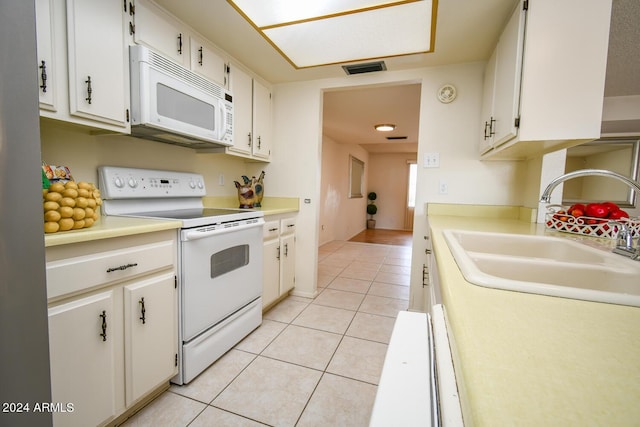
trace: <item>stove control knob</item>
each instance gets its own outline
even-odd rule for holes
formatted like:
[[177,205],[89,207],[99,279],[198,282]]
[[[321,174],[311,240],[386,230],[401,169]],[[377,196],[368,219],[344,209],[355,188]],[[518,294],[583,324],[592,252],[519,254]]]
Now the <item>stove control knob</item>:
[[136,179],[132,177],[130,179],[129,177],[128,183],[129,187],[134,188],[136,188],[138,185],[138,183]]
[[196,183],[192,180],[189,181],[189,186],[191,189],[195,189],[196,187]]
[[199,189],[203,189],[204,187],[203,182],[199,180],[197,184],[197,185]]
[[124,181],[119,177],[115,177],[113,181],[114,185],[118,188],[123,188],[124,184]]

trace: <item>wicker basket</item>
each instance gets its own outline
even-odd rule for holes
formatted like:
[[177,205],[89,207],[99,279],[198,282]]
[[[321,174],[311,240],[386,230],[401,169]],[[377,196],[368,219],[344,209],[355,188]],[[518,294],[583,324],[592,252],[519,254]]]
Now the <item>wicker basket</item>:
[[560,205],[548,205],[545,217],[545,224],[546,228],[551,230],[588,236],[603,238],[616,239],[620,227],[613,222],[625,223],[631,232],[633,237],[640,237],[640,218],[623,218],[612,220],[583,216],[575,217],[567,213],[568,207]]

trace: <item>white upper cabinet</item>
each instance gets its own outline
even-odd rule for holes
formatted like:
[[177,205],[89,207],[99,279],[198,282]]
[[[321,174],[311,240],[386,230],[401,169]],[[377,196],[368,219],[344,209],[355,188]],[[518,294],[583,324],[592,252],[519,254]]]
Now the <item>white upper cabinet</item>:
[[190,68],[190,54],[188,28],[153,3],[148,1],[137,0],[135,11],[135,30],[134,39],[135,43],[145,45],[172,60],[180,64],[186,68]]
[[227,64],[225,58],[216,51],[215,48],[203,39],[194,36],[190,36],[190,62],[191,70],[216,83],[223,87],[227,88]]
[[233,95],[234,113],[234,145],[226,149],[226,153],[261,161],[269,161],[271,156],[271,141],[272,137],[271,126],[271,93],[269,88],[252,77],[238,66],[232,63],[229,73],[229,87]]
[[272,99],[270,90],[259,82],[254,79],[253,84],[253,123],[254,135],[253,133],[254,156],[265,159],[269,159],[271,155],[272,137]]
[[611,0],[569,0],[558,3],[535,0],[522,0],[505,27],[494,52],[485,72],[485,88],[480,136],[480,151],[484,159],[523,159],[599,138],[601,122],[611,6]]
[[172,15],[151,1],[145,0],[136,0],[135,16],[135,30],[134,39],[135,43],[144,45],[161,54],[167,58],[227,89],[227,62],[225,56],[212,44],[198,34],[188,26],[177,19]]
[[125,48],[122,2],[98,0],[67,0],[67,17],[70,114],[123,127],[127,126],[128,83],[128,53]]
[[37,64],[39,69],[38,74],[40,108],[49,110],[56,111],[56,87],[53,83],[52,73],[54,73],[56,59],[53,38],[55,24],[53,18],[53,0],[36,0],[36,7],[37,45]]
[[38,84],[40,92],[40,116],[123,133],[130,132],[128,117],[129,97],[128,52],[126,48],[125,23],[129,12],[122,2],[116,1],[86,0],[37,0],[36,21],[38,48]]

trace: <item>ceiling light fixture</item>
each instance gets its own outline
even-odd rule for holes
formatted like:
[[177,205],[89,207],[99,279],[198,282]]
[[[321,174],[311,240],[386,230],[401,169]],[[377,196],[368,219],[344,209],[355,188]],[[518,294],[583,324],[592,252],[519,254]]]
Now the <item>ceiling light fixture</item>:
[[303,68],[386,57],[432,52],[434,47],[436,13],[438,0],[348,0],[317,2],[305,2],[298,0],[227,0],[262,36],[296,68]]
[[394,124],[378,124],[373,127],[378,131],[384,132],[393,131],[396,127],[396,125]]

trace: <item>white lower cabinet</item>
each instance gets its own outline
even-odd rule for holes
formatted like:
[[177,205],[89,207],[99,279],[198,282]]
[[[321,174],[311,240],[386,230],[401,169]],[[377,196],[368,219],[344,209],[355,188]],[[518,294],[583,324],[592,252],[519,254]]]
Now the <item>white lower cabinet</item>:
[[176,324],[177,314],[175,276],[172,271],[165,274],[124,286],[124,312],[125,390],[126,406],[130,405],[176,373],[177,336]]
[[73,405],[72,412],[54,412],[53,417],[54,425],[75,426],[83,426],[98,425],[116,415],[117,402],[116,388],[117,384],[116,366],[122,339],[122,309],[117,307],[115,291],[111,290],[78,299],[49,309],[49,329],[52,394],[52,402]]
[[270,216],[266,218],[264,229],[263,278],[263,307],[268,307],[295,287],[295,254],[296,250],[295,241],[295,230],[296,216]]
[[[176,257],[176,232],[172,231],[161,232],[52,247],[47,248],[47,276],[52,402],[63,405],[72,404],[73,410],[54,413],[54,426],[93,426],[111,423],[168,381],[177,373],[177,298],[175,261]],[[105,274],[114,275],[97,282],[93,279]],[[58,283],[65,277],[65,284]]]

